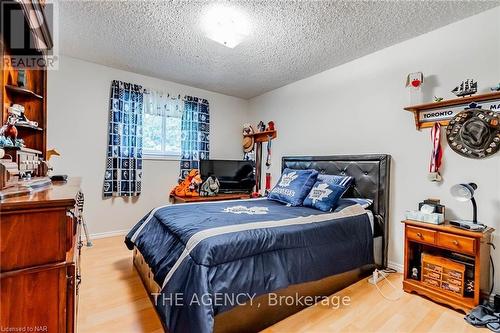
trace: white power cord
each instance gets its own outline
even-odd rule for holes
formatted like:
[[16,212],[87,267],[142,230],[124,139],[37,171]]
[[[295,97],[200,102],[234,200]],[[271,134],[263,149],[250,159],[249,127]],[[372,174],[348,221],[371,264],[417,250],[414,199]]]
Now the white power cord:
[[374,284],[380,294],[386,299],[390,301],[396,301],[400,299],[404,295],[402,294],[401,294],[395,298],[392,298],[385,295],[381,290],[378,285],[378,282],[384,279],[385,279],[394,290],[395,290],[399,289],[395,287],[390,281],[387,277],[389,274],[388,272],[382,271],[375,269],[372,276],[369,280],[370,283]]

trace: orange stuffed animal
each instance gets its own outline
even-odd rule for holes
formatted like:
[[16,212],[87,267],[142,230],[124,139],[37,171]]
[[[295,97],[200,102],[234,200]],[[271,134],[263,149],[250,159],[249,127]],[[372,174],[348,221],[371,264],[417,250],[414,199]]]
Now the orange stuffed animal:
[[189,173],[185,179],[172,190],[171,194],[180,197],[195,197],[199,196],[198,190],[199,186],[202,182],[202,180],[197,169],[192,169]]

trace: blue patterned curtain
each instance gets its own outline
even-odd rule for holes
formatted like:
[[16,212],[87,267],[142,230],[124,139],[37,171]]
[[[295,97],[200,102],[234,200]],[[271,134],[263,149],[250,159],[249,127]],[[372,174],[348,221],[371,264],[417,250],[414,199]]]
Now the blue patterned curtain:
[[182,117],[181,130],[182,134],[181,139],[181,151],[180,174],[180,178],[184,179],[191,169],[199,169],[199,160],[209,159],[209,102],[205,99],[201,99],[187,95],[184,99],[184,109]]
[[143,91],[142,86],[124,82],[113,80],[110,93],[110,104],[108,134],[108,142],[105,177],[104,176],[103,197],[120,196],[136,196],[140,194],[141,190],[142,166],[142,129],[143,107]]

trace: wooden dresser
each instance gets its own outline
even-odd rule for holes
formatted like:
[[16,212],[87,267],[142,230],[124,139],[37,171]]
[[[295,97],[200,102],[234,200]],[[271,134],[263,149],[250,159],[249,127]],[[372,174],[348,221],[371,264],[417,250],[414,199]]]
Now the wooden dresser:
[[[407,292],[415,292],[438,302],[446,304],[454,308],[467,312],[479,304],[480,300],[488,296],[490,287],[490,245],[493,228],[488,228],[482,232],[476,232],[460,229],[452,226],[447,222],[437,225],[409,220],[405,220],[405,256],[403,289]],[[430,270],[429,265],[437,268]],[[433,261],[429,264],[426,260]]]
[[81,246],[78,241],[80,230],[75,216],[77,212],[75,206],[76,195],[80,190],[80,179],[69,179],[67,183],[55,183],[47,189],[41,190],[30,195],[7,199],[0,202],[0,277],[1,281],[0,324],[1,331],[36,332],[76,332],[76,318],[78,298],[78,285],[80,281],[79,259]]

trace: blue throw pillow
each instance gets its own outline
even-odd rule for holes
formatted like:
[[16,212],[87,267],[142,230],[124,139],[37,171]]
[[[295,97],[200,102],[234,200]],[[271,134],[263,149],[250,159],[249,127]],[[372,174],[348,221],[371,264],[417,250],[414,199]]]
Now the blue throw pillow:
[[344,186],[333,184],[318,180],[313,187],[305,199],[302,205],[318,209],[325,212],[331,211],[333,206],[335,206],[337,202],[347,189]]
[[308,194],[315,182],[318,174],[317,170],[295,170],[286,168],[283,172],[277,184],[269,194],[268,199],[281,202],[293,206],[298,206],[302,205],[304,199]]
[[347,189],[348,188],[352,185],[354,178],[350,176],[331,175],[325,174],[319,174],[317,178],[318,181],[322,181],[331,184],[341,185]]

